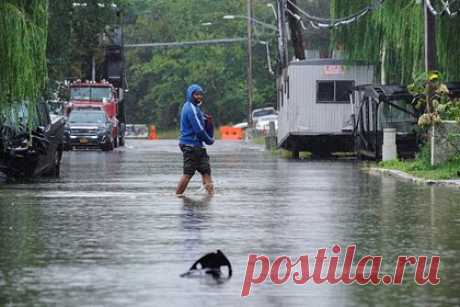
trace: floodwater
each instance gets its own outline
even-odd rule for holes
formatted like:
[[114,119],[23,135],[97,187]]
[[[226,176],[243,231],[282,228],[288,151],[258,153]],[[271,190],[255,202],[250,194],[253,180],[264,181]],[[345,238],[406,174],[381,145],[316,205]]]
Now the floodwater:
[[[259,146],[220,141],[209,149],[216,186],[216,195],[209,200],[203,195],[198,175],[194,178],[189,188],[189,199],[177,199],[173,193],[181,172],[181,155],[175,141],[129,141],[127,147],[110,153],[96,152],[72,152],[64,154],[61,179],[40,179],[33,183],[0,186],[0,306],[299,306],[439,306],[460,305],[460,189],[414,185],[390,177],[370,175],[361,170],[364,165],[351,161],[291,161],[273,157]],[[248,254],[267,255],[273,260],[278,255],[289,255],[296,259],[302,255],[314,256],[318,248],[356,244],[358,255],[382,255],[385,270],[391,271],[397,255],[441,255],[440,285],[417,286],[412,276],[406,277],[402,286],[375,286],[311,284],[295,285],[292,280],[281,286],[268,282],[252,287],[250,297],[240,298]],[[181,274],[200,256],[220,248],[232,262],[234,275],[228,282],[218,283],[209,278],[180,278]]]

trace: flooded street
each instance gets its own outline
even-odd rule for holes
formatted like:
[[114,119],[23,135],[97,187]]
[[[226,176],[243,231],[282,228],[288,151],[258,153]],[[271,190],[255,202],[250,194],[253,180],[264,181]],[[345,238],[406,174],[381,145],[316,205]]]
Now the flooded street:
[[[33,183],[0,186],[0,306],[54,305],[65,306],[189,306],[357,306],[361,305],[382,306],[460,306],[460,261],[460,189],[422,186],[403,182],[390,177],[370,175],[362,171],[363,164],[351,161],[295,161],[278,158],[264,151],[262,146],[230,142],[218,142],[209,149],[217,195],[210,199],[204,196],[198,175],[194,177],[188,191],[189,199],[179,199],[173,194],[182,170],[182,157],[175,140],[167,141],[129,141],[127,147],[110,152],[65,152],[63,159],[61,179],[41,179]],[[392,271],[397,255],[441,255],[440,284],[436,286],[417,286],[413,281],[413,275],[408,275],[402,286],[316,285],[311,282],[301,286],[289,282],[280,287],[269,282],[253,287],[249,298],[240,298],[248,254],[266,255],[273,259],[277,256],[288,255],[294,258],[307,254],[314,256],[318,248],[331,246],[336,243],[344,246],[356,243],[358,256],[370,254],[383,256],[384,270]],[[181,278],[180,274],[184,272],[202,255],[220,248],[232,262],[234,276],[227,282],[218,284],[207,278]]]

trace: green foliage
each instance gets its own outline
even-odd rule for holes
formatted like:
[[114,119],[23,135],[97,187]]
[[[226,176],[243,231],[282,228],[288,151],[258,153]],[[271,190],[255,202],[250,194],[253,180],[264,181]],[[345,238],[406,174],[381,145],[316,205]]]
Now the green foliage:
[[[424,30],[423,7],[414,0],[387,0],[381,8],[361,18],[359,22],[339,28],[334,32],[334,44],[343,47],[350,59],[357,60],[367,60],[377,65],[378,71],[381,70],[382,57],[385,59],[385,69],[387,73],[386,82],[391,83],[401,83],[406,84],[410,82],[424,70],[423,59]],[[438,17],[437,22],[437,54],[440,70],[445,72],[445,78],[449,80],[460,79],[460,42],[457,37],[460,30],[460,18]],[[374,2],[374,0],[357,0],[351,1],[331,0],[331,14],[335,17],[346,16]]]
[[415,176],[427,179],[439,180],[448,179],[455,179],[460,177],[460,155],[438,166],[431,166],[430,159],[430,152],[429,145],[424,145],[415,160],[402,161],[398,160],[380,162],[379,166],[386,169],[397,169]]
[[421,178],[435,180],[458,179],[460,176],[459,172],[460,166],[460,157],[457,157],[443,164],[436,167],[431,167],[422,165],[416,161],[392,161],[382,162],[380,166],[387,169],[395,169],[403,171],[410,174]]
[[433,90],[432,100],[432,112],[422,114],[418,120],[418,125],[422,127],[427,127],[440,122],[443,120],[455,120],[460,122],[460,100],[451,96],[447,87],[443,82],[441,74],[438,72],[431,72],[427,78],[425,73],[421,74],[414,79],[416,80],[407,87],[409,91],[416,99],[416,103],[415,107],[423,112],[426,108],[426,99],[429,87]]
[[430,149],[428,144],[425,144],[417,155],[416,159],[403,161],[399,160],[380,162],[378,166],[388,169],[396,169],[421,178],[438,180],[445,179],[454,179],[460,177],[459,171],[460,169],[460,157],[456,157],[438,166],[431,166],[430,159]]
[[[116,23],[119,21],[116,15],[117,10],[110,5],[115,4],[121,8],[125,2],[120,0],[87,0],[83,1],[65,0],[49,0],[50,4],[49,9],[49,35],[47,49],[49,75],[52,80],[62,81],[64,79],[71,78],[90,79],[91,73],[91,61],[93,56],[95,56],[98,77],[102,74],[103,64],[103,49],[100,45],[100,38],[106,27]],[[73,3],[86,3],[86,6],[74,6]]]
[[[90,56],[95,55],[99,74],[102,67],[102,49],[98,44],[98,37],[103,26],[114,22],[113,11],[98,7],[96,3],[108,3],[115,2],[123,11],[126,43],[166,42],[203,40],[232,37],[246,37],[246,20],[242,18],[231,20],[222,20],[223,15],[246,15],[246,1],[185,0],[175,1],[140,0],[88,0],[86,8],[72,6],[73,0],[50,0],[50,7],[48,51],[49,75],[52,80],[62,80],[66,78],[89,78]],[[206,90],[206,101],[203,108],[214,116],[217,125],[241,122],[247,117],[247,95],[246,72],[247,62],[246,43],[213,46],[198,46],[179,49],[161,49],[135,48],[125,50],[127,75],[130,92],[126,95],[128,121],[142,123],[154,123],[160,128],[174,128],[178,126],[178,117],[187,86],[193,82],[202,84]],[[268,73],[265,46],[254,42],[254,107],[275,105],[276,95],[274,77]],[[319,48],[326,49],[329,41],[328,31],[305,31],[309,49]],[[273,32],[256,25],[255,38],[270,42],[272,64],[275,68],[276,48],[276,37]],[[313,2],[306,0],[299,0],[298,4],[317,15],[328,17],[329,1]],[[264,3],[256,1],[255,16],[258,20],[275,25],[273,11]],[[206,22],[212,22],[213,26],[202,26]]]
[[[15,0],[3,0],[0,4],[0,108],[0,112],[5,116],[12,110],[11,105],[23,100],[34,101],[40,95],[46,83],[47,74],[46,63],[47,19],[48,0],[31,0],[27,1]],[[29,111],[33,110],[33,104],[30,102]]]
[[450,120],[454,120],[458,122],[460,122],[460,99],[456,99],[454,100],[448,101],[446,104],[438,106],[438,111],[442,114],[441,117],[443,119]]
[[[199,83],[205,88],[206,94],[203,109],[213,115],[216,124],[236,123],[246,118],[247,108],[246,67],[247,59],[246,46],[243,42],[238,44],[198,46],[184,48],[164,49],[132,48],[127,50],[126,56],[128,69],[127,74],[130,91],[127,97],[128,120],[132,122],[147,123],[154,123],[160,128],[173,128],[178,126],[179,112],[185,97],[185,91],[190,83]],[[246,0],[230,1],[197,0],[183,1],[153,1],[145,0],[133,2],[125,19],[130,23],[125,26],[125,41],[129,43],[162,42],[178,42],[246,36],[246,23],[245,19],[223,20],[223,15],[245,15]],[[262,44],[254,44],[254,107],[265,105],[274,105],[276,98],[273,77],[268,73],[265,48]],[[256,19],[274,24],[273,14],[263,3],[256,7]],[[261,38],[271,43],[272,52],[276,51],[275,34],[258,27],[256,32]],[[203,26],[207,22],[212,22],[213,26]]]
[[[325,28],[318,29],[311,27],[307,25],[306,29],[303,29],[304,44],[306,49],[315,50],[319,50],[322,52],[327,52],[330,48],[330,30]],[[297,5],[306,11],[315,16],[325,18],[329,18],[330,14],[330,0],[313,1],[309,0],[297,0]],[[290,48],[292,52],[293,48]]]

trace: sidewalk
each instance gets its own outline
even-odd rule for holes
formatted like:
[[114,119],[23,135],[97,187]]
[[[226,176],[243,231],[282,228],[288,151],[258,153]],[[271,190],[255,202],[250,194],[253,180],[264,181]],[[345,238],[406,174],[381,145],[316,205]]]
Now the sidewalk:
[[410,181],[419,184],[432,185],[436,185],[451,186],[460,188],[460,179],[442,180],[438,180],[426,179],[414,176],[407,173],[399,170],[379,168],[375,167],[368,168],[369,174],[382,174],[396,177],[406,181]]

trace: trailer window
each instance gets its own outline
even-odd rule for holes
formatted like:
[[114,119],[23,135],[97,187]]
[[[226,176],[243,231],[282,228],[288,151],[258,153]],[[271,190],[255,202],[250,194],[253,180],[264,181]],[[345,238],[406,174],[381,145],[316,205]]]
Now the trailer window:
[[341,103],[349,103],[349,92],[354,86],[354,81],[336,81],[336,102]]
[[354,86],[354,81],[349,81],[335,80],[333,81],[317,81],[317,103],[349,103],[349,97],[348,93]]
[[334,101],[334,81],[319,81],[317,87],[317,98],[318,102],[330,102]]

